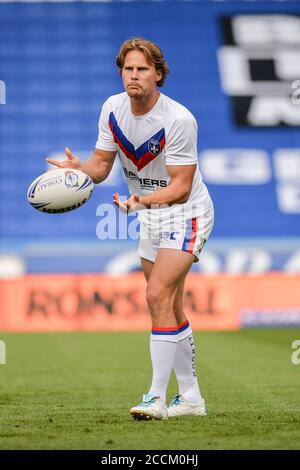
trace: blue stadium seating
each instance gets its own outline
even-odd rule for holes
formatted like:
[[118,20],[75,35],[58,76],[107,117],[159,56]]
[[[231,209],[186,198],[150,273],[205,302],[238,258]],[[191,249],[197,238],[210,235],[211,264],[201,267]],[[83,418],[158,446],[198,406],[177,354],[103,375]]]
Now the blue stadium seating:
[[[52,248],[70,239],[96,243],[97,207],[100,202],[109,202],[116,187],[108,185],[99,186],[88,204],[75,212],[53,216],[34,211],[26,202],[26,192],[31,181],[46,170],[45,158],[55,152],[62,152],[66,144],[75,152],[92,151],[97,137],[97,121],[102,104],[108,96],[123,91],[114,61],[119,46],[127,37],[140,35],[158,42],[164,50],[171,72],[163,92],[187,106],[195,115],[199,124],[199,153],[214,149],[261,149],[268,154],[271,177],[266,183],[249,185],[222,184],[207,182],[216,206],[216,221],[212,240],[237,238],[241,239],[273,237],[281,238],[300,237],[300,213],[283,213],[278,205],[273,155],[279,149],[300,149],[299,127],[249,128],[235,126],[230,99],[222,90],[217,50],[225,44],[220,19],[237,13],[244,14],[263,13],[300,15],[299,2],[198,2],[177,2],[45,3],[0,3],[0,79],[6,83],[6,105],[0,105],[0,233],[3,251],[34,243],[47,242]],[[73,258],[73,269],[95,270],[104,263],[86,265]],[[117,190],[127,195],[127,188],[119,171]],[[42,270],[35,263],[37,258],[30,258],[30,271]],[[54,270],[49,257],[45,269]]]

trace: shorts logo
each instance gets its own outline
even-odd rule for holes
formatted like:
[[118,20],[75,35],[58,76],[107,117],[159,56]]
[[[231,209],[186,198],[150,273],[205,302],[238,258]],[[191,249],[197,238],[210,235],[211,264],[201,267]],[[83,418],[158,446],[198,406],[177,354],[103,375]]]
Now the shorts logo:
[[71,171],[67,171],[65,174],[65,185],[68,187],[77,187],[79,186],[78,179],[78,175]]
[[176,237],[177,234],[178,236],[179,232],[162,232],[161,234],[160,232],[159,238],[162,239],[167,239],[174,240],[178,239]]
[[161,152],[161,148],[160,144],[157,140],[151,139],[150,139],[148,143],[148,148],[150,152],[154,155],[157,155]]

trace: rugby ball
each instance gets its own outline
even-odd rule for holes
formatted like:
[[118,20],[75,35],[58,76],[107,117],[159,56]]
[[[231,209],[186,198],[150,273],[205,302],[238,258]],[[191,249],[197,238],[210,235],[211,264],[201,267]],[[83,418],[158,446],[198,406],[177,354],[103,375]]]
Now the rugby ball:
[[92,179],[80,170],[74,169],[59,168],[59,169],[49,171],[43,174],[34,180],[28,189],[27,198],[32,207],[40,211],[48,213],[64,213],[76,209],[85,203],[90,197],[93,191],[94,185]]

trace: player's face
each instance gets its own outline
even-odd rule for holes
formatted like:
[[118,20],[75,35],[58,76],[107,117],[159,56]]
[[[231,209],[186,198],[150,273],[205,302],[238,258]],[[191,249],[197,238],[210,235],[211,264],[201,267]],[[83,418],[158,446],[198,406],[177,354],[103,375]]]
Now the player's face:
[[122,70],[123,85],[129,96],[133,98],[143,98],[150,96],[156,92],[157,83],[162,77],[161,72],[156,71],[154,65],[149,65],[143,52],[138,50],[134,50],[127,53],[124,60],[124,64]]

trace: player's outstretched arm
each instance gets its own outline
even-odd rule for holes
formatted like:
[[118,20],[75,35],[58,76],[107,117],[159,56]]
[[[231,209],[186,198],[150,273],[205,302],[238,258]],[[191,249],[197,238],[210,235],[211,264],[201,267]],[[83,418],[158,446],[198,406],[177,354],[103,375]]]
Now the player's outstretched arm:
[[187,202],[192,188],[193,180],[197,165],[167,165],[166,167],[170,177],[170,183],[165,187],[148,195],[139,198],[139,203],[147,208],[158,205],[165,205],[169,206],[175,204],[179,204]]
[[174,166],[167,165],[167,169],[170,176],[170,181],[168,186],[152,193],[146,196],[139,196],[135,193],[126,201],[121,201],[118,193],[113,193],[113,203],[118,206],[121,211],[126,213],[146,209],[170,206],[176,203],[184,203],[188,200],[192,187],[194,175],[197,166],[195,165],[186,165]]
[[86,161],[82,162],[77,158],[67,146],[65,152],[67,158],[63,161],[52,159],[47,159],[47,162],[52,164],[60,168],[64,168],[77,169],[82,171],[91,177],[94,183],[99,183],[107,178],[112,168],[116,154],[116,152],[111,152],[99,149],[95,149],[90,159]]

